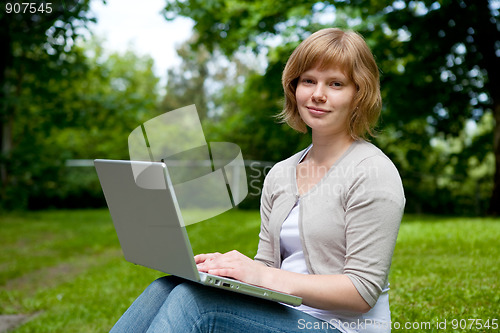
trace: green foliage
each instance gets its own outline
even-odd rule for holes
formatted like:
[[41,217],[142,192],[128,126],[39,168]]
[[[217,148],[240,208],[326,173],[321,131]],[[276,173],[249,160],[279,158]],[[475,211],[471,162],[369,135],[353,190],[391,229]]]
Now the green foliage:
[[24,187],[36,184],[36,175],[55,172],[54,163],[45,163],[51,160],[51,152],[41,155],[39,138],[49,136],[52,126],[61,126],[72,119],[73,114],[61,113],[60,102],[60,90],[54,88],[53,83],[57,81],[71,82],[75,74],[85,70],[81,53],[74,52],[72,47],[77,41],[80,32],[92,18],[86,15],[89,8],[89,0],[51,3],[52,12],[20,13],[8,13],[3,10],[0,14],[0,44],[3,50],[0,64],[0,202],[3,207],[26,207],[28,199]]
[[195,29],[200,35],[200,40],[203,44],[208,45],[209,50],[213,50],[215,45],[221,45],[223,50],[228,54],[232,54],[241,46],[247,43],[248,41],[257,44],[256,37],[259,33],[263,33],[269,31],[275,32],[275,23],[285,20],[289,9],[295,7],[290,5],[285,1],[252,1],[230,0],[204,1],[168,1],[166,7],[166,18],[172,18],[179,14],[184,16],[191,17],[195,22]]
[[[230,141],[239,145],[246,160],[278,161],[307,146],[310,139],[277,122],[274,116],[281,110],[283,96],[280,79],[285,62],[296,45],[313,31],[326,26],[350,27],[361,32],[373,50],[381,69],[384,107],[378,135],[373,141],[393,159],[402,174],[406,191],[408,211],[471,214],[483,214],[488,208],[499,207],[498,149],[500,114],[497,76],[491,75],[498,66],[498,5],[492,1],[333,1],[319,2],[310,0],[298,1],[187,0],[167,2],[165,13],[167,18],[183,15],[195,19],[195,32],[191,40],[178,50],[183,62],[178,68],[170,68],[165,97],[158,108],[158,81],[151,72],[152,59],[138,57],[132,53],[105,55],[98,41],[82,42],[79,36],[91,18],[87,13],[89,1],[68,1],[54,6],[52,15],[0,15],[1,24],[9,29],[0,30],[0,44],[6,46],[0,62],[0,181],[0,206],[6,208],[25,208],[94,206],[102,204],[102,195],[93,169],[66,168],[64,161],[70,159],[127,158],[127,134],[139,124],[157,114],[195,103],[201,116],[208,141]],[[244,205],[258,207],[258,195]],[[470,124],[476,124],[476,131],[470,131]],[[258,172],[261,185],[264,172]]]
[[153,61],[149,58],[140,58],[130,51],[123,54],[105,55],[97,41],[84,42],[82,36],[88,22],[93,20],[88,13],[89,1],[72,0],[47,4],[53,12],[29,14],[0,12],[0,21],[3,28],[0,33],[0,43],[4,50],[0,64],[0,209],[27,208],[38,208],[63,205],[69,207],[102,205],[102,194],[94,170],[67,169],[64,162],[69,159],[116,158],[128,158],[127,137],[129,132],[148,117],[157,113],[158,93],[157,87],[158,81],[152,71]]
[[[51,78],[41,81],[38,73],[25,77],[14,107],[24,111],[23,117],[18,117],[12,127],[14,142],[8,161],[9,176],[16,181],[8,186],[2,203],[4,207],[21,207],[38,208],[63,206],[70,207],[85,207],[103,204],[101,191],[94,170],[81,170],[68,169],[64,162],[69,159],[107,158],[128,159],[127,136],[134,128],[157,112],[158,94],[157,89],[158,79],[152,71],[153,61],[148,57],[140,58],[131,51],[120,54],[105,55],[96,40],[73,48],[72,55],[72,70],[61,77]],[[40,56],[47,56],[42,51]]]
[[[153,61],[150,57],[139,57],[129,50],[123,54],[113,53],[108,56],[103,54],[101,47],[95,43],[82,46],[89,55],[86,61],[88,70],[80,77],[72,82],[69,90],[73,93],[74,111],[79,113],[80,119],[74,126],[61,129],[56,135],[54,144],[61,144],[66,150],[73,149],[70,158],[85,158],[102,156],[108,158],[123,159],[128,157],[128,148],[127,141],[128,135],[134,128],[157,112],[158,93],[157,86],[159,80],[152,71]],[[68,137],[75,141],[68,144]]]
[[[108,210],[74,210],[19,213],[11,213],[0,216],[0,304],[0,313],[35,315],[32,319],[13,332],[107,332],[139,294],[161,273],[124,261]],[[404,217],[394,254],[390,277],[390,301],[393,323],[432,322],[433,326],[429,332],[444,332],[435,328],[436,321],[473,318],[486,320],[498,318],[500,299],[498,280],[499,268],[497,263],[500,252],[498,246],[492,246],[500,238],[500,220],[481,218],[449,218],[411,215]],[[218,251],[238,250],[250,256],[256,253],[260,220],[258,212],[232,210],[205,222],[188,226],[188,232],[195,253]],[[483,332],[495,332],[486,328]],[[454,331],[448,326],[447,332]]]
[[[431,191],[437,194],[429,203],[436,206],[432,211],[464,212],[464,207],[476,207],[470,213],[484,213],[488,208],[493,213],[497,208],[499,199],[494,186],[495,162],[491,163],[490,157],[498,154],[498,144],[494,144],[493,133],[500,133],[500,125],[490,126],[478,136],[469,136],[466,128],[472,121],[478,124],[485,119],[494,124],[492,115],[499,112],[499,82],[494,73],[499,64],[495,53],[498,13],[488,1],[447,1],[431,3],[415,3],[405,1],[394,4],[384,18],[383,26],[387,33],[368,32],[369,37],[378,39],[373,51],[382,59],[382,85],[387,92],[384,99],[386,107],[383,119],[384,124],[393,124],[395,129],[401,132],[397,142],[404,146],[420,146],[419,151],[409,156],[413,157],[414,162],[407,161],[415,168],[423,166],[420,172],[412,172],[415,181],[426,181],[418,178],[430,158],[435,160],[432,170],[435,179],[448,177],[447,185],[443,187],[442,180],[438,181]],[[430,144],[433,140],[452,142],[452,153]],[[471,176],[478,163],[489,169],[479,178]],[[411,170],[403,168],[405,174]],[[441,154],[437,159],[431,156]],[[412,126],[416,121],[420,126]]]
[[[493,186],[492,181],[495,161],[492,151],[484,155],[476,153],[488,145],[493,125],[491,118],[491,113],[486,113],[478,123],[472,123],[456,136],[436,136],[423,146],[418,137],[418,133],[424,135],[426,123],[422,120],[416,120],[404,125],[409,128],[407,134],[415,139],[403,139],[391,128],[385,130],[377,136],[376,141],[398,166],[405,186],[405,193],[407,198],[406,211],[413,212],[433,212],[441,214],[482,215],[487,209]],[[478,155],[483,157],[479,159]]]

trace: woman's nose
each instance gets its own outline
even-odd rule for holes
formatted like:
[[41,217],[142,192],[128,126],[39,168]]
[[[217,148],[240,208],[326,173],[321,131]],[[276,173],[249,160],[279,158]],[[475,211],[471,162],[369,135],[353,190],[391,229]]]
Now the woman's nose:
[[326,102],[326,95],[322,86],[321,85],[317,85],[311,97],[313,102],[323,103]]

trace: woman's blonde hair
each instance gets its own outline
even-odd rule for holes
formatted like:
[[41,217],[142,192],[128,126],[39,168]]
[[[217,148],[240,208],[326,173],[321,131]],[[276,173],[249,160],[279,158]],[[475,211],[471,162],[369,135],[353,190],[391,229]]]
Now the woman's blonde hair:
[[318,30],[302,42],[294,51],[288,60],[282,75],[282,83],[285,94],[285,105],[283,111],[277,116],[294,129],[303,133],[307,132],[307,127],[298,112],[295,94],[299,77],[306,71],[317,66],[322,69],[338,66],[354,83],[357,89],[353,102],[353,107],[347,124],[349,133],[353,139],[364,138],[368,135],[374,135],[373,128],[379,117],[382,105],[380,90],[379,73],[375,60],[368,46],[361,35],[353,31],[345,31],[335,28]]

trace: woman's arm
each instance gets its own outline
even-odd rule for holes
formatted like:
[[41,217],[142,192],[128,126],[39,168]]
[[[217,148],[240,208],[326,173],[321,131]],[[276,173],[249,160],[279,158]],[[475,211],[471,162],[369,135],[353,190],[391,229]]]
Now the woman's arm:
[[349,278],[345,275],[312,275],[295,273],[271,267],[266,266],[245,256],[237,251],[232,251],[224,254],[217,253],[196,255],[195,260],[199,270],[211,274],[233,278],[251,284],[290,294],[302,297],[304,304],[316,308],[332,310],[344,310],[363,313],[369,311],[370,307],[364,300],[358,292]]

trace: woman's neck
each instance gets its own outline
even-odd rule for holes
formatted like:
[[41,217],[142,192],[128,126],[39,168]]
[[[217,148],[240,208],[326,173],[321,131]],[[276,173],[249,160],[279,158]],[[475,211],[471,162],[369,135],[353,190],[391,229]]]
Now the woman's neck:
[[348,133],[333,135],[322,135],[313,132],[312,139],[313,146],[309,152],[307,158],[308,159],[315,164],[330,167],[335,163],[350,146],[354,141]]

